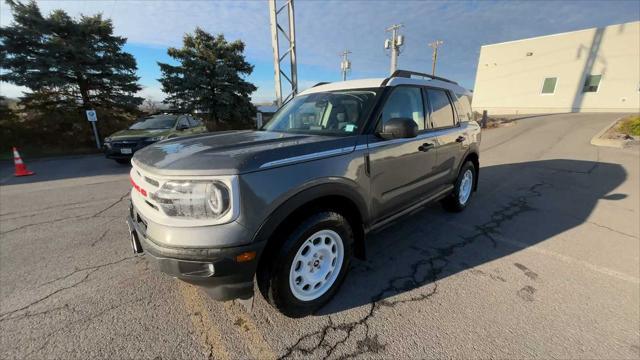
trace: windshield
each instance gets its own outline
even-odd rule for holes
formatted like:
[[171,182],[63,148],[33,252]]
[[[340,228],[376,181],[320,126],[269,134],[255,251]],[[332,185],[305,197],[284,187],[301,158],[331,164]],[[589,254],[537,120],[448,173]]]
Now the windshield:
[[131,125],[129,129],[137,130],[141,130],[143,129],[147,130],[154,129],[169,129],[173,127],[178,116],[172,115],[156,115],[149,117],[140,119],[139,121]]
[[262,129],[269,131],[303,133],[322,135],[343,136],[356,134],[358,130],[363,126],[370,108],[377,93],[372,89],[355,89],[327,92],[314,93],[296,97],[282,107]]

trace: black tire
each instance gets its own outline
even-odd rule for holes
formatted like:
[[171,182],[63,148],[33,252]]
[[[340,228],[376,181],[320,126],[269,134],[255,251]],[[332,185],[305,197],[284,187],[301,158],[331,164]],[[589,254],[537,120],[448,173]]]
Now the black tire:
[[[267,300],[275,307],[286,316],[296,318],[312,314],[330,300],[335,294],[342,283],[349,268],[351,257],[353,252],[354,236],[351,226],[344,216],[334,211],[321,211],[307,218],[290,233],[271,261],[271,265],[265,280]],[[330,230],[338,234],[342,241],[344,256],[338,275],[328,289],[321,295],[315,299],[307,301],[302,301],[294,295],[290,285],[290,274],[292,270],[293,262],[298,252],[313,235],[322,230]]]
[[[450,212],[460,212],[464,210],[471,201],[474,192],[475,186],[477,179],[477,170],[474,165],[472,161],[467,161],[461,168],[455,183],[453,192],[448,196],[441,202],[444,209]],[[464,203],[461,203],[459,195],[461,190],[461,184],[465,173],[470,170],[472,175],[471,191],[467,199]]]
[[127,165],[130,164],[130,160],[128,159],[115,159],[115,161],[119,164],[123,165]]

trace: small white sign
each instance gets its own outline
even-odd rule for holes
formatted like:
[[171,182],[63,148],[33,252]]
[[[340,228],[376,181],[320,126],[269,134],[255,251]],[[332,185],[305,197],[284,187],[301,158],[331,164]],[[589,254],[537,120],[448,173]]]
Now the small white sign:
[[87,120],[90,122],[97,122],[97,115],[95,110],[86,110],[86,112]]

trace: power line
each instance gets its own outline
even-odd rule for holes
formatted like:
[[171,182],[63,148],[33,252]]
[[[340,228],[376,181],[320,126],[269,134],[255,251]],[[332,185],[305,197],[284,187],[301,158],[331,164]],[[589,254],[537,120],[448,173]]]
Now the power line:
[[348,49],[346,49],[339,55],[342,56],[342,60],[340,66],[341,66],[342,80],[345,81],[347,77],[347,73],[351,68],[351,63],[349,59],[348,58],[348,54],[352,54],[351,53]]
[[391,54],[390,75],[397,69],[397,58],[400,53],[400,46],[404,45],[404,36],[398,34],[398,30],[404,26],[401,24],[395,24],[384,30],[387,32],[391,32],[391,39],[386,39],[384,45],[385,49],[391,49]]
[[433,49],[432,64],[432,75],[435,76],[435,72],[437,59],[438,53],[438,47],[444,44],[444,42],[440,40],[436,40],[436,41],[430,43],[427,45]]

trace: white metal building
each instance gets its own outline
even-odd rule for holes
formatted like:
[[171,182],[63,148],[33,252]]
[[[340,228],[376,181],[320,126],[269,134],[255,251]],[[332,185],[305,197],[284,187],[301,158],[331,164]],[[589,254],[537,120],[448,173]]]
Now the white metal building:
[[582,112],[640,112],[640,21],[602,27],[481,46],[473,98],[473,110],[480,112],[486,110],[491,114],[520,114]]

